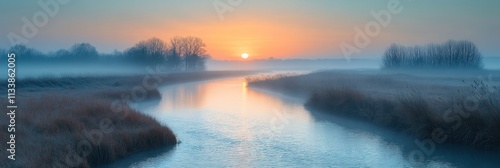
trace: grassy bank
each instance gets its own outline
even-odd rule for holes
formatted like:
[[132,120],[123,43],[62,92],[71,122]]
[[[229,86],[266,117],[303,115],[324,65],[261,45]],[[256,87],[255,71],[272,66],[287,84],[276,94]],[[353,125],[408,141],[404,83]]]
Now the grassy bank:
[[[19,79],[17,87],[16,138],[16,161],[7,160],[7,156],[2,154],[0,160],[0,167],[87,167],[109,163],[136,153],[160,147],[166,147],[175,145],[177,140],[173,132],[166,126],[161,124],[154,119],[130,108],[129,103],[162,98],[160,94],[152,84],[164,85],[251,74],[252,72],[220,72],[203,72],[181,73],[153,76],[134,76],[84,77],[66,77],[58,78],[52,77]],[[4,143],[10,140],[6,131],[0,131],[0,141]],[[0,129],[7,130],[8,120],[3,118],[0,122]],[[7,104],[5,97],[2,97],[0,105],[6,108]],[[145,88],[141,91],[134,92],[138,88]]]
[[[341,71],[330,71],[328,72],[320,72],[304,75],[256,76],[248,78],[249,86],[267,88],[293,94],[308,96],[306,107],[311,110],[317,110],[332,114],[351,117],[407,133],[417,138],[424,139],[432,139],[434,134],[443,132],[447,137],[442,143],[466,145],[476,148],[491,150],[500,150],[500,134],[496,130],[500,129],[500,94],[498,93],[499,83],[498,72],[491,72],[483,71],[437,75],[433,72],[425,73],[415,73],[411,74],[398,72],[369,72]],[[488,74],[493,74],[492,78],[487,78]]]

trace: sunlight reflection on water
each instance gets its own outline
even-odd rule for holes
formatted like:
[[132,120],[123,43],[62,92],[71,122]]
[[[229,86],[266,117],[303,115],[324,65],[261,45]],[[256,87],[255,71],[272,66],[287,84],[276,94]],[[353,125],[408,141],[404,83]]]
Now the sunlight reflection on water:
[[[182,142],[171,152],[136,163],[131,167],[411,167],[409,163],[398,146],[384,141],[380,136],[364,131],[348,129],[331,122],[319,121],[315,120],[303,106],[304,100],[282,96],[271,95],[247,88],[243,78],[233,78],[199,83],[191,83],[160,88],[163,97],[157,106],[146,105],[137,107],[171,128]],[[272,121],[278,116],[279,121],[288,121],[281,127],[274,127]],[[434,164],[441,166],[447,165],[439,162]]]

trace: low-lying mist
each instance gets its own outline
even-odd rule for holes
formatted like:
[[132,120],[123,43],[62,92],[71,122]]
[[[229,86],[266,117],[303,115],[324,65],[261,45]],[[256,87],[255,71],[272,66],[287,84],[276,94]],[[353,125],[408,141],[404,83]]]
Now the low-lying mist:
[[[16,65],[16,78],[28,78],[51,77],[80,76],[117,76],[132,75],[147,74],[146,66],[143,67],[129,64],[116,64],[94,63],[54,63],[50,64],[46,63],[28,63],[18,62]],[[7,69],[6,65],[2,65],[0,68]],[[2,72],[4,77],[7,77],[6,72]]]

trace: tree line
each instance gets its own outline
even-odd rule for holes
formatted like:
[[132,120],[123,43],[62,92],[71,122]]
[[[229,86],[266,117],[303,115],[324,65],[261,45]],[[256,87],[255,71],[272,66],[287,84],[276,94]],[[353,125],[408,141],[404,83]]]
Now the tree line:
[[482,57],[478,49],[474,43],[465,40],[461,41],[450,40],[441,44],[430,44],[423,46],[411,46],[409,47],[396,44],[392,44],[385,52],[383,58],[383,64],[385,68],[482,68]]
[[184,37],[175,36],[167,42],[155,37],[140,42],[122,52],[116,50],[112,53],[99,53],[95,47],[88,43],[78,43],[67,49],[61,49],[54,52],[44,53],[35,49],[30,48],[23,44],[18,44],[7,50],[0,49],[1,58],[5,56],[9,53],[16,53],[18,62],[54,62],[77,63],[115,62],[124,63],[131,63],[139,65],[162,64],[170,70],[175,71],[183,70],[190,71],[194,71],[205,70],[205,64],[209,56],[206,52],[206,45],[201,38],[192,36]]

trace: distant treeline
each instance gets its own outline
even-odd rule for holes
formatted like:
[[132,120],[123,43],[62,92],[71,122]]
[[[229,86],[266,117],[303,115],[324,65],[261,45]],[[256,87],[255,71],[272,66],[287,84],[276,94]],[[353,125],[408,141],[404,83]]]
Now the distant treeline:
[[199,37],[173,37],[168,43],[158,38],[152,38],[138,43],[134,46],[122,52],[116,50],[112,53],[103,54],[98,52],[94,46],[88,43],[79,43],[74,45],[68,49],[61,49],[55,52],[44,53],[35,49],[27,47],[26,45],[20,44],[14,46],[7,50],[0,49],[1,57],[5,57],[9,53],[15,53],[18,62],[55,63],[122,63],[135,64],[140,66],[145,65],[156,65],[160,64],[168,70],[176,71],[181,70],[192,71],[205,70],[205,65],[206,61],[209,57],[206,53],[205,49],[206,45]]
[[469,41],[460,41],[450,40],[442,44],[430,44],[423,46],[418,46],[408,47],[396,44],[392,44],[385,52],[383,59],[384,68],[457,68],[471,68],[475,69],[482,68],[482,58],[480,53],[475,44]]

